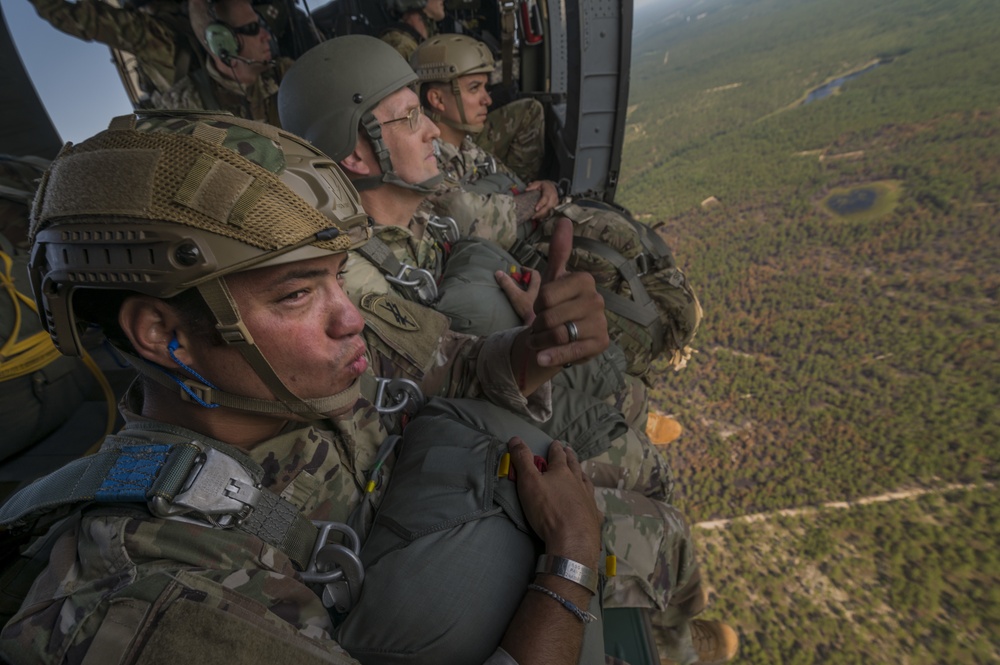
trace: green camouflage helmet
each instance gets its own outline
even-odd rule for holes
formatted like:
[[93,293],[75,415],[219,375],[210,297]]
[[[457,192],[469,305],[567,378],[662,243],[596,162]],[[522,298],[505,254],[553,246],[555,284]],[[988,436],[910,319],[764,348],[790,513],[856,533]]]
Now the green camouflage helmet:
[[426,98],[422,91],[426,83],[450,83],[452,92],[456,99],[460,117],[460,122],[443,117],[439,112],[429,108],[428,114],[435,122],[442,123],[461,131],[477,134],[483,130],[483,124],[469,124],[465,115],[459,80],[463,76],[478,74],[490,75],[494,70],[494,58],[486,45],[479,41],[466,35],[448,34],[433,37],[423,42],[411,56],[410,63],[417,75],[421,86],[421,100],[426,104]]
[[281,80],[278,97],[279,114],[282,126],[306,139],[338,163],[350,155],[357,145],[359,129],[364,129],[381,167],[382,175],[353,180],[357,189],[369,189],[388,183],[426,193],[432,192],[441,179],[440,175],[421,183],[407,183],[394,172],[389,152],[382,138],[382,128],[372,111],[384,98],[416,81],[416,75],[403,58],[392,47],[378,39],[365,35],[347,35],[329,40],[311,49],[298,59]]
[[[82,290],[126,291],[165,299],[196,287],[215,316],[218,331],[226,343],[236,346],[280,401],[254,400],[224,394],[205,385],[186,381],[188,396],[195,391],[203,400],[260,413],[319,417],[347,397],[300,400],[279,381],[245,328],[222,277],[227,274],[341,253],[367,239],[369,223],[353,187],[335,164],[304,141],[272,126],[217,113],[184,112],[161,112],[116,118],[107,130],[77,145],[67,143],[43,178],[32,210],[30,280],[45,326],[57,347],[66,355],[80,355],[79,322],[72,306],[75,293]],[[176,379],[137,361],[138,370],[174,388]]]

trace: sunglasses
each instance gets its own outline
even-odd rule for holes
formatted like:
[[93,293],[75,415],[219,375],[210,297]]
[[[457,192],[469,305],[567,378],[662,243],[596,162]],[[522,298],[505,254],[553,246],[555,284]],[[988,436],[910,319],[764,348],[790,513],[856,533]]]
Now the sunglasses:
[[237,34],[251,37],[256,36],[260,33],[262,26],[259,20],[237,27],[232,27],[232,30]]

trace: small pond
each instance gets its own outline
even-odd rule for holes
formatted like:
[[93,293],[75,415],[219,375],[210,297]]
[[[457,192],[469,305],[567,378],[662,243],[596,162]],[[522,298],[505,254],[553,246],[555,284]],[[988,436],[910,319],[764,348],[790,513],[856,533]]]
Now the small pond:
[[864,74],[884,63],[879,61],[853,73],[835,79],[811,91],[802,102],[802,106],[811,102],[823,99],[831,95],[845,83]]
[[835,213],[844,216],[869,210],[876,202],[878,198],[878,192],[873,188],[866,187],[854,189],[848,192],[831,195],[826,203],[827,207]]

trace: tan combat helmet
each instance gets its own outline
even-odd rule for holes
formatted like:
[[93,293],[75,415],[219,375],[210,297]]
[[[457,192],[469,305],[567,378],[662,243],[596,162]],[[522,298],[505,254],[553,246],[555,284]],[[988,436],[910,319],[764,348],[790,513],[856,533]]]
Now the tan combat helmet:
[[416,76],[403,57],[384,41],[365,35],[348,35],[329,40],[311,49],[296,61],[282,79],[278,96],[279,114],[282,126],[306,139],[336,161],[344,160],[355,149],[360,131],[367,137],[379,162],[383,174],[354,180],[353,184],[359,189],[371,189],[386,183],[427,194],[433,192],[444,176],[440,174],[420,183],[408,183],[397,175],[393,167],[390,153],[382,138],[382,127],[372,111],[383,99],[416,81]]
[[428,109],[428,115],[436,122],[445,124],[460,131],[476,134],[483,130],[483,124],[469,124],[465,115],[459,80],[463,76],[474,74],[484,74],[488,76],[494,71],[494,59],[487,46],[481,42],[465,35],[447,34],[433,37],[423,42],[411,57],[410,63],[417,75],[421,88],[421,98],[424,102],[423,86],[428,83],[450,83],[452,92],[456,99],[461,122],[456,122],[446,118],[433,109]]
[[29,266],[32,289],[46,328],[58,348],[66,355],[80,354],[79,326],[89,322],[78,319],[73,298],[81,291],[130,292],[166,299],[195,288],[208,305],[224,343],[236,346],[279,401],[269,401],[232,395],[138,359],[131,359],[140,372],[201,402],[217,404],[259,413],[317,418],[351,404],[358,394],[355,387],[334,396],[304,400],[297,397],[280,381],[249,334],[222,277],[227,274],[340,253],[367,240],[371,226],[349,181],[331,160],[298,137],[265,124],[216,113],[156,112],[114,119],[109,129],[77,145],[67,144],[43,178],[34,205],[30,232],[33,244]]

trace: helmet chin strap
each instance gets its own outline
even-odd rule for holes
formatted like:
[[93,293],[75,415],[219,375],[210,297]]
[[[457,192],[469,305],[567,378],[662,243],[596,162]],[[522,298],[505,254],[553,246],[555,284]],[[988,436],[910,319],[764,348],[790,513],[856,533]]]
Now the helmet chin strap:
[[[440,112],[432,110],[427,112],[428,115],[434,122],[446,125],[459,131],[472,135],[476,135],[483,131],[485,124],[477,124],[475,125],[462,122],[457,122],[442,115]],[[464,117],[464,112],[461,113]]]
[[382,126],[372,113],[368,112],[362,118],[362,123],[382,171],[381,175],[374,175],[352,180],[352,183],[358,191],[374,189],[385,184],[392,184],[402,188],[418,192],[425,195],[433,193],[442,181],[444,176],[440,173],[419,183],[410,183],[399,177],[394,170],[391,160],[389,151],[382,136]]
[[351,386],[337,394],[315,399],[296,399],[301,406],[294,408],[282,401],[254,398],[233,394],[190,378],[182,378],[172,371],[159,365],[144,360],[125,351],[118,350],[139,373],[172,390],[179,390],[180,396],[183,400],[197,403],[209,408],[222,406],[263,415],[290,418],[298,417],[313,420],[329,418],[352,407],[361,395],[362,381],[358,378]]
[[442,124],[462,132],[474,135],[478,134],[483,131],[485,125],[481,123],[479,124],[470,124],[465,114],[463,101],[458,79],[451,80],[451,90],[455,98],[461,122],[456,121],[446,117],[440,112],[432,109],[428,111],[428,115],[434,122]]

